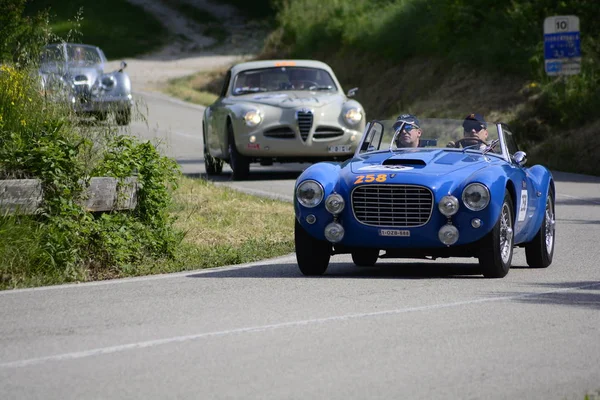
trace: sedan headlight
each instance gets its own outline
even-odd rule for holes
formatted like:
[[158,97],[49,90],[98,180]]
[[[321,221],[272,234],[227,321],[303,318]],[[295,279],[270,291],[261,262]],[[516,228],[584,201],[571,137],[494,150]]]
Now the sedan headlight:
[[357,124],[362,120],[363,116],[360,109],[354,108],[348,110],[345,114],[345,118],[348,124],[352,125],[356,125]]
[[245,113],[244,118],[246,125],[252,127],[256,126],[261,123],[262,119],[262,117],[259,111],[255,110],[252,110]]
[[490,193],[488,189],[485,185],[478,183],[472,183],[465,187],[462,194],[462,200],[467,208],[473,211],[479,211],[484,209],[489,204],[490,198]]
[[313,180],[308,180],[303,182],[297,187],[296,192],[296,196],[300,204],[308,208],[312,208],[318,205],[322,202],[324,195],[324,191],[322,186],[317,182]]

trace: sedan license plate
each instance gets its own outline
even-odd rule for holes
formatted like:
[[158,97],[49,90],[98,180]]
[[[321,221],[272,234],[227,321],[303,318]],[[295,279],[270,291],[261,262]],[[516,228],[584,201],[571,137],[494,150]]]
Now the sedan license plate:
[[328,146],[328,152],[331,153],[346,153],[351,151],[351,145],[334,145],[332,146]]
[[384,229],[380,229],[379,231],[379,235],[382,236],[404,237],[410,237],[410,231],[406,230],[402,230]]

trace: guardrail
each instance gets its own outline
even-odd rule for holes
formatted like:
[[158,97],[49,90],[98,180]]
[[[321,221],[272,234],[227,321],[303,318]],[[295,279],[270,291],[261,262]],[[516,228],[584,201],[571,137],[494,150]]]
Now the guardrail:
[[[81,203],[87,211],[94,212],[134,209],[137,204],[137,196],[138,186],[137,177],[129,177],[122,180],[109,177],[92,177],[88,185],[84,190]],[[43,200],[43,193],[41,181],[37,179],[18,179],[14,180],[0,180],[0,215],[15,214],[34,214],[39,211]]]

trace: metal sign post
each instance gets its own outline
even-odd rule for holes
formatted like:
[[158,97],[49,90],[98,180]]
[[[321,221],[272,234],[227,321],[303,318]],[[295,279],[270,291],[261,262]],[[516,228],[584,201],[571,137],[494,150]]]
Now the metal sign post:
[[581,57],[580,42],[579,19],[577,16],[555,16],[544,19],[544,47],[545,69],[546,73],[551,76],[558,75],[572,75],[580,73],[581,69]]

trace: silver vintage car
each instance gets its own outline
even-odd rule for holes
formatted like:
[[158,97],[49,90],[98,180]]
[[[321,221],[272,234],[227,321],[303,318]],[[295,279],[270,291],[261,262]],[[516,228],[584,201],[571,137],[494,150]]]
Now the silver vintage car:
[[345,94],[332,69],[325,63],[312,60],[266,60],[241,63],[234,66],[228,71],[220,96],[213,104],[205,109],[203,121],[204,156],[207,175],[221,174],[223,162],[228,162],[233,171],[233,179],[242,180],[248,177],[250,163],[270,165],[274,162],[312,162],[330,160],[344,160],[352,156],[365,128],[365,112],[360,103],[350,98],[359,90],[355,88]]
[[109,72],[103,71],[107,60],[101,49],[95,46],[71,43],[58,43],[45,46],[41,55],[39,71],[43,91],[46,96],[55,101],[66,101],[78,114],[94,116],[99,120],[105,120],[109,112],[114,113],[117,124],[122,125],[128,125],[131,120],[131,111],[133,103],[131,91],[131,82],[129,76],[123,71],[126,66],[125,62],[121,61],[121,66],[118,70]]

